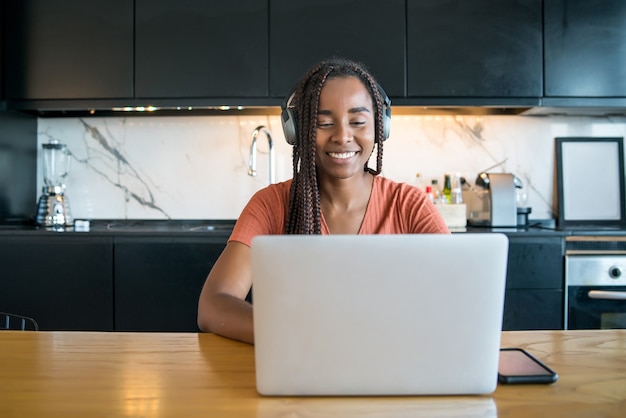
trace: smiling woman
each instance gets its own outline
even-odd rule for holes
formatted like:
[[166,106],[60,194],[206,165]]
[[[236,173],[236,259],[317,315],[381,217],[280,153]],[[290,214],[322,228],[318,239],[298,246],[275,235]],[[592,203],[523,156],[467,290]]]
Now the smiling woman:
[[[198,303],[198,324],[201,329],[248,342],[253,343],[252,306],[244,300],[252,286],[250,251],[252,238],[258,235],[287,234],[390,234],[413,233],[449,233],[444,221],[423,191],[407,184],[394,182],[379,175],[382,170],[383,143],[389,135],[390,101],[382,88],[362,65],[349,60],[334,59],[317,64],[298,82],[282,107],[281,117],[287,142],[293,146],[293,179],[259,190],[247,204],[237,221],[226,247],[207,278]],[[375,168],[369,167],[370,158],[376,152]]]

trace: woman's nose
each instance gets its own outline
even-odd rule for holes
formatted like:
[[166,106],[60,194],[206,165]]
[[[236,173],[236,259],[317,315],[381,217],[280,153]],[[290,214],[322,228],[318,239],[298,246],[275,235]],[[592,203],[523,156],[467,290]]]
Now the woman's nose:
[[340,123],[336,124],[336,129],[333,138],[336,142],[344,143],[350,141],[353,136],[352,129],[349,123]]

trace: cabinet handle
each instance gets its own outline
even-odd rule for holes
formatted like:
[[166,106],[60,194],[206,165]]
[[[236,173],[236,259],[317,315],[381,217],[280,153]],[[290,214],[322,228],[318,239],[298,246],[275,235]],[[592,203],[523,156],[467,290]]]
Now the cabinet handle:
[[616,300],[626,300],[626,291],[622,292],[623,291],[608,291],[592,290],[588,292],[588,297],[592,299]]

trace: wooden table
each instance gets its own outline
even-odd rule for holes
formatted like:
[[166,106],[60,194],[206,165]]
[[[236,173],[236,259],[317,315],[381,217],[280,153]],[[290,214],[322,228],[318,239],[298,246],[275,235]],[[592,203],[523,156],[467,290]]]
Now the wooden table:
[[261,397],[255,390],[254,347],[209,334],[46,332],[0,332],[0,417],[221,417],[325,417],[494,416],[520,417],[557,416],[605,416],[626,417],[626,330],[609,331],[503,332],[502,346],[524,347],[557,371],[560,377],[557,383],[550,385],[499,386],[491,396],[457,397],[339,397],[299,398]]

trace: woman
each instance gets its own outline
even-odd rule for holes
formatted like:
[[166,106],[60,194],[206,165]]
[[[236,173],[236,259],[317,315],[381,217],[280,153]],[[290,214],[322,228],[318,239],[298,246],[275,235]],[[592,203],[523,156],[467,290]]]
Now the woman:
[[[337,59],[322,62],[310,70],[297,85],[283,108],[283,122],[286,139],[293,144],[293,178],[285,182],[271,185],[255,194],[242,212],[225,249],[210,272],[200,296],[198,310],[199,329],[250,343],[254,343],[252,307],[245,299],[252,285],[250,251],[251,239],[257,235],[282,234],[373,234],[412,233],[450,233],[444,221],[424,193],[411,186],[381,178],[383,142],[388,135],[390,112],[388,98],[370,74],[360,65],[351,61]],[[368,161],[376,148],[376,169],[369,168]]]

